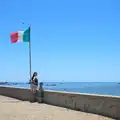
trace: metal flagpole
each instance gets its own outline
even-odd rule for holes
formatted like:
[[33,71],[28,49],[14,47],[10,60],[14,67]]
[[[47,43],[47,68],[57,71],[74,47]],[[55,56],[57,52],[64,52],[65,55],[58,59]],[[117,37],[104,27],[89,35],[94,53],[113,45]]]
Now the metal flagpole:
[[29,31],[29,34],[30,32],[29,37],[29,71],[30,69],[29,73],[30,77],[30,82],[31,80],[31,76],[32,78],[31,71],[32,71],[31,68],[31,34],[30,36],[31,32],[31,26],[28,27]]
[[[32,73],[31,66],[31,25],[28,25],[28,29],[30,34],[29,35],[29,73],[30,81],[31,83],[31,78],[32,76],[31,71]],[[22,21],[21,22],[22,24],[26,24]]]

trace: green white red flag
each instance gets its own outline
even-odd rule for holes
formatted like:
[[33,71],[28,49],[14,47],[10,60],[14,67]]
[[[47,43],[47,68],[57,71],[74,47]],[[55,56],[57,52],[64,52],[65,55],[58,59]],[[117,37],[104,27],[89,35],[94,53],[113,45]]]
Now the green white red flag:
[[11,39],[11,43],[22,42],[30,42],[30,28],[26,29],[28,30],[22,31],[12,32],[10,35]]

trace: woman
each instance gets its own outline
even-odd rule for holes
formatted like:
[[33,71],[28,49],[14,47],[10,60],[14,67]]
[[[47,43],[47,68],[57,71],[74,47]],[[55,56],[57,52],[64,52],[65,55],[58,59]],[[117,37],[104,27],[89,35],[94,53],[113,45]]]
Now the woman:
[[32,77],[31,80],[31,91],[34,93],[36,93],[36,91],[38,87],[38,81],[37,76],[37,72],[34,72]]

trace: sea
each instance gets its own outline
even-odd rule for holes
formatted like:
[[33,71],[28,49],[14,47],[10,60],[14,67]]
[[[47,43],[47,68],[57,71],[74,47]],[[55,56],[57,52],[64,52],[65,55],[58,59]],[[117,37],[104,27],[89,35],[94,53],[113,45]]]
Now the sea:
[[[73,92],[77,92],[91,94],[109,95],[116,96],[120,96],[120,83],[116,82],[42,82],[44,83],[43,88],[46,90],[53,90],[62,91]],[[30,85],[27,83],[9,82],[5,85],[1,85],[3,86],[7,86],[25,88],[30,88]]]

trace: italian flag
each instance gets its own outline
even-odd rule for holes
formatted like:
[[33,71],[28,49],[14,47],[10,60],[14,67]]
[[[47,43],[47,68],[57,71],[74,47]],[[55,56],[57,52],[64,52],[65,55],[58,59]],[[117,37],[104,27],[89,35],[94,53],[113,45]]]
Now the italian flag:
[[11,43],[22,42],[29,42],[30,40],[30,26],[27,30],[23,31],[12,32],[10,35],[11,39]]

